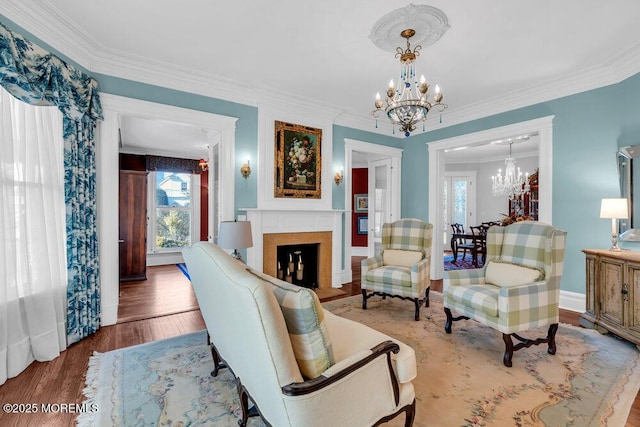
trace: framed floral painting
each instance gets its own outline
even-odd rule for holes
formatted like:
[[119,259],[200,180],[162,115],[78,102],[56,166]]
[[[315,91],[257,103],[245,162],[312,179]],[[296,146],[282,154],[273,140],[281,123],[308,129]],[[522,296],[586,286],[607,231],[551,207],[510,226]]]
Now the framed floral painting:
[[317,199],[321,198],[321,146],[322,130],[306,126],[275,121],[275,154],[274,159],[275,181],[274,196],[282,198],[306,198]]

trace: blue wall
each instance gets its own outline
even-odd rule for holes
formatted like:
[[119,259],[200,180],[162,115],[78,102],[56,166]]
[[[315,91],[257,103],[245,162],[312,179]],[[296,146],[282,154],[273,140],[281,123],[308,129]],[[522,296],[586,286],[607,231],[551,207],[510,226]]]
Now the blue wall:
[[[252,159],[257,159],[258,145],[258,108],[213,98],[118,78],[99,74],[93,74],[100,86],[100,92],[164,104],[238,118],[236,123],[235,150],[238,157],[249,152]],[[235,207],[257,207],[257,173],[253,173],[246,179],[242,178],[239,172],[240,164],[237,156],[238,167],[233,168],[235,178]]]
[[428,166],[428,148],[426,143],[551,115],[555,115],[553,122],[553,224],[568,232],[562,290],[585,294],[585,262],[581,250],[585,248],[608,248],[610,244],[610,220],[598,218],[602,198],[619,196],[616,156],[618,146],[640,144],[640,73],[620,83],[516,110],[411,137],[403,145],[405,151],[403,158],[403,216],[413,216],[428,220],[427,204]]

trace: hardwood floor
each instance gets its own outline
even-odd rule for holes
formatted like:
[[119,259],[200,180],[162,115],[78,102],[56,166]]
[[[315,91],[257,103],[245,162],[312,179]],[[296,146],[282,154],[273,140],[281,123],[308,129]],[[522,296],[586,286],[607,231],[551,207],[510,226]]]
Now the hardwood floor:
[[118,323],[122,323],[194,310],[199,308],[189,280],[175,265],[147,267],[149,272],[147,280],[121,283],[119,292]]
[[[71,346],[52,362],[35,362],[17,377],[10,379],[0,387],[0,404],[34,404],[40,409],[42,404],[70,404],[72,409],[83,402],[84,376],[88,367],[88,360],[94,351],[103,352],[180,335],[204,329],[204,322],[197,307],[193,293],[184,275],[174,266],[148,267],[148,280],[137,286],[132,283],[121,287],[118,324],[101,328],[93,335]],[[40,410],[35,414],[8,414],[0,411],[0,426],[46,425],[51,426],[65,426],[74,425],[77,413],[63,412],[44,413]],[[360,257],[353,257],[352,262],[353,282],[342,286],[347,295],[361,295],[360,282]],[[640,425],[640,393],[636,398],[627,421],[627,427]],[[560,320],[564,323],[578,325],[578,313],[561,310]],[[442,291],[442,280],[432,282],[431,290]]]

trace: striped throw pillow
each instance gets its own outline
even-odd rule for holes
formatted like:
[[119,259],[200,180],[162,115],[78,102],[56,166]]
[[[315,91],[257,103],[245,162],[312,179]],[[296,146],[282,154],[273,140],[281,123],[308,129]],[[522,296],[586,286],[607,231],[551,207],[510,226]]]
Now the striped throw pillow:
[[279,304],[283,314],[298,366],[303,376],[309,379],[318,377],[327,369],[335,363],[330,339],[324,317],[324,311],[316,294],[310,289],[298,286],[258,273],[252,272],[270,285],[275,297]]

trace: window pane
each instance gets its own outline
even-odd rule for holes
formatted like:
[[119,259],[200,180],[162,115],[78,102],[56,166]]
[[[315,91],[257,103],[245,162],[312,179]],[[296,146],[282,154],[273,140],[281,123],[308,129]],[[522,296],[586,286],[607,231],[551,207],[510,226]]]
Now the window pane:
[[190,234],[191,226],[191,214],[190,210],[186,210],[174,208],[158,208],[156,220],[156,247],[161,248],[173,248],[186,247],[191,245],[191,238]]
[[191,174],[164,172],[156,172],[156,205],[158,206],[190,207],[191,199]]

